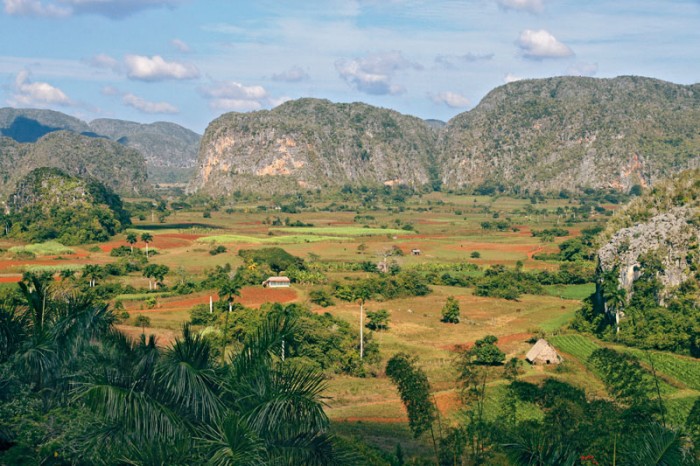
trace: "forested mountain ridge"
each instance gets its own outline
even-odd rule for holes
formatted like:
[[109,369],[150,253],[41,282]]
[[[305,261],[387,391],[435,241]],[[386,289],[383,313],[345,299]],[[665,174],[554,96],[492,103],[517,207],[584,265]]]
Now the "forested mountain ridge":
[[532,190],[553,191],[575,187],[616,188],[627,191],[635,184],[645,186],[683,169],[697,166],[700,152],[700,85],[684,86],[647,78],[625,76],[612,79],[570,77],[517,81],[495,89],[485,97],[477,107],[452,119],[443,135],[441,148],[443,180],[448,187],[489,182]]
[[145,158],[150,177],[156,182],[165,181],[183,181],[188,179],[194,166],[201,136],[190,130],[174,123],[166,122],[156,122],[147,124],[115,119],[97,119],[88,123],[65,114],[51,110],[2,108],[0,112],[0,135],[11,138],[18,142],[34,143],[47,134],[63,130],[91,137],[109,139],[141,153]]
[[452,190],[490,185],[514,192],[527,191],[557,192],[562,189],[613,188],[628,192],[635,185],[645,186],[687,168],[697,167],[700,157],[700,85],[684,86],[643,77],[622,77],[611,79],[563,77],[513,82],[490,92],[476,108],[456,116],[444,127],[365,104],[334,104],[324,100],[304,99],[288,102],[270,111],[225,114],[212,122],[203,137],[192,190],[201,189],[211,194],[224,194],[241,189],[275,190],[353,184],[397,184],[443,186]]
[[425,185],[438,178],[433,151],[436,141],[436,132],[420,119],[361,103],[335,104],[325,100],[305,98],[285,103],[269,111],[264,110],[250,113],[227,113],[210,123],[202,139],[196,173],[191,185],[192,190],[201,190],[213,194],[226,194],[238,189],[277,191],[287,191],[307,187],[339,186],[345,184],[404,184],[418,186]]
[[59,168],[67,173],[85,178],[92,178],[103,183],[111,189],[122,194],[134,196],[148,193],[151,189],[148,180],[145,163],[142,155],[136,151],[106,139],[83,136],[69,131],[56,131],[45,135],[34,143],[18,143],[8,138],[0,138],[0,194],[6,195],[14,189],[17,182],[35,168],[46,167]]

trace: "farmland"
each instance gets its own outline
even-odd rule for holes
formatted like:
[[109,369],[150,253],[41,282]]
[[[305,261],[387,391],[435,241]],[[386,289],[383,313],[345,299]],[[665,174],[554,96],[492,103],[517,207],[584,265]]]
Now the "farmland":
[[[468,281],[481,278],[494,265],[529,273],[556,272],[562,264],[556,260],[536,260],[535,255],[556,253],[561,242],[581,235],[581,230],[606,223],[606,215],[594,212],[576,221],[567,213],[579,205],[568,199],[548,199],[534,205],[526,199],[433,193],[414,197],[401,206],[368,207],[349,203],[341,211],[329,210],[327,203],[319,202],[297,212],[281,214],[273,202],[265,204],[239,202],[231,208],[208,211],[193,209],[172,211],[162,224],[137,219],[128,232],[151,235],[149,263],[166,266],[169,271],[160,289],[149,290],[151,281],[138,272],[99,277],[99,285],[118,284],[124,291],[109,297],[111,304],[123,310],[123,320],[117,328],[136,339],[142,332],[155,335],[162,347],[172,344],[194,308],[206,309],[223,301],[215,288],[194,290],[183,294],[174,290],[179,283],[202,282],[215,267],[247,265],[238,251],[279,246],[291,255],[304,259],[310,270],[320,271],[324,279],[309,283],[294,283],[290,289],[267,289],[258,284],[246,284],[234,301],[241,306],[256,310],[268,303],[301,304],[319,316],[327,313],[359,329],[359,308],[355,302],[338,300],[325,308],[311,301],[310,292],[333,283],[352,283],[376,276],[376,271],[359,268],[353,264],[386,262],[401,270],[436,277],[449,273]],[[368,366],[364,376],[328,373],[326,411],[336,432],[345,435],[358,435],[370,444],[390,451],[400,442],[408,454],[424,455],[429,448],[426,438],[413,439],[407,427],[407,414],[395,387],[383,372],[387,361],[398,352],[414,355],[427,376],[438,407],[447,424],[458,422],[462,405],[456,385],[455,356],[488,334],[498,337],[498,348],[509,358],[522,359],[537,337],[546,336],[565,357],[561,368],[523,365],[518,379],[535,383],[549,376],[584,388],[590,397],[606,397],[606,389],[588,360],[592,352],[604,344],[565,329],[583,300],[595,289],[592,283],[545,285],[541,294],[524,293],[512,299],[477,295],[473,286],[440,284],[431,283],[429,295],[382,299],[373,295],[364,304],[364,312],[387,310],[389,317],[388,330],[371,332],[370,340],[378,346],[379,359]],[[24,245],[5,241],[0,259],[0,277],[7,282],[18,281],[26,271],[75,271],[74,280],[82,280],[81,270],[88,264],[108,265],[118,263],[111,250],[131,247],[123,233],[108,243],[63,247],[59,244]],[[700,391],[700,372],[692,359],[657,352],[653,354],[654,366],[663,379],[662,388],[676,419],[685,416]],[[498,372],[491,372],[487,388],[487,417],[497,418],[507,383]],[[450,296],[459,303],[461,315],[459,324],[441,323],[441,309]],[[544,240],[531,235],[533,228],[564,227],[568,235]],[[518,419],[541,419],[543,413],[533,404],[519,403]],[[304,226],[278,226],[269,219],[280,216]],[[146,243],[141,240],[132,245],[138,252],[145,249]],[[148,327],[137,325],[136,317],[148,318]],[[637,350],[627,350],[645,361],[646,355]],[[226,252],[214,253],[216,246]],[[207,331],[202,324],[194,329]]]

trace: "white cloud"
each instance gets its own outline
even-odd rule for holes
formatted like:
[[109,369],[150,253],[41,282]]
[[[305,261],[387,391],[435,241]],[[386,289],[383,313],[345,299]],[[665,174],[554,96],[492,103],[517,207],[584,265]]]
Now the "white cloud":
[[221,82],[216,82],[208,86],[204,86],[200,88],[200,92],[205,98],[209,99],[209,104],[212,109],[231,111],[246,111],[257,110],[270,103],[268,94],[264,87],[258,85],[246,86],[240,83],[232,81],[225,81]]
[[448,91],[444,91],[437,94],[429,94],[430,99],[437,104],[442,104],[447,106],[451,108],[464,108],[470,106],[470,100],[461,94]]
[[178,80],[194,79],[200,76],[199,71],[195,65],[174,61],[166,61],[160,56],[156,55],[152,57],[133,55],[127,55],[124,60],[126,68],[127,78],[146,81],[157,81],[173,79]]
[[525,79],[524,78],[508,73],[504,78],[504,83],[506,83],[506,84],[518,81]]
[[271,76],[274,81],[291,82],[297,82],[304,81],[309,79],[309,75],[302,68],[298,66],[294,66],[287,70],[280,73],[276,73]]
[[532,13],[539,13],[543,11],[544,7],[543,0],[496,0],[496,3],[502,8],[506,10],[526,11]]
[[71,9],[53,4],[45,4],[38,0],[4,0],[4,12],[9,15],[46,17],[59,18],[69,16],[71,13]]
[[42,0],[3,0],[6,13],[10,15],[59,18],[82,14],[92,14],[101,15],[113,19],[121,19],[147,9],[167,7],[174,8],[183,0]]
[[162,114],[174,114],[179,113],[178,108],[171,104],[166,102],[155,102],[149,101],[130,93],[125,93],[122,98],[122,102],[126,105],[136,109],[144,113],[153,114],[159,113]]
[[98,68],[103,68],[110,69],[116,72],[120,70],[120,64],[118,60],[106,54],[102,53],[94,56],[84,61],[91,66]]
[[598,63],[590,63],[580,62],[570,66],[567,70],[567,74],[574,76],[595,76],[598,71]]
[[170,41],[170,46],[171,44],[174,48],[183,53],[188,53],[192,51],[190,46],[186,43],[179,39],[175,38]]
[[70,98],[62,91],[58,88],[50,84],[43,82],[31,82],[28,70],[22,70],[17,74],[8,103],[13,106],[32,106],[55,105],[68,106],[73,104]]
[[397,71],[412,69],[423,69],[420,65],[408,60],[398,51],[368,55],[363,58],[357,58],[350,60],[345,59],[336,61],[335,66],[341,78],[357,90],[371,95],[397,95],[405,92],[405,87],[392,83],[393,78]]
[[435,63],[440,66],[447,69],[454,69],[458,67],[458,65],[473,63],[481,61],[489,61],[494,57],[494,53],[481,53],[479,54],[470,52],[463,55],[439,55],[435,57]]
[[101,89],[101,94],[107,96],[112,96],[119,95],[121,92],[116,88],[112,86],[106,86]]
[[545,30],[527,30],[522,31],[518,40],[518,44],[524,57],[532,59],[557,58],[564,58],[574,55],[574,52],[567,46],[555,38],[552,34]]

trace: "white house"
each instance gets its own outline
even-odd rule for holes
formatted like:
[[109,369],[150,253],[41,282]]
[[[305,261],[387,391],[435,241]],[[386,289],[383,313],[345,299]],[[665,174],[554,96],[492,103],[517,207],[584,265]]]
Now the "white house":
[[291,283],[290,278],[283,276],[272,276],[265,280],[262,284],[264,287],[273,288],[285,288],[290,287]]

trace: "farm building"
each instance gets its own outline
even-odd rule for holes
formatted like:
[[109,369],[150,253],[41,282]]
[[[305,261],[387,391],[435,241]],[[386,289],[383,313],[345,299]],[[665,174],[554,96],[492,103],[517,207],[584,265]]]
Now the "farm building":
[[533,364],[558,364],[564,360],[551,345],[545,339],[539,339],[526,355],[526,359]]
[[262,284],[264,287],[273,288],[283,288],[290,287],[291,283],[289,277],[279,276],[272,276],[265,280]]

